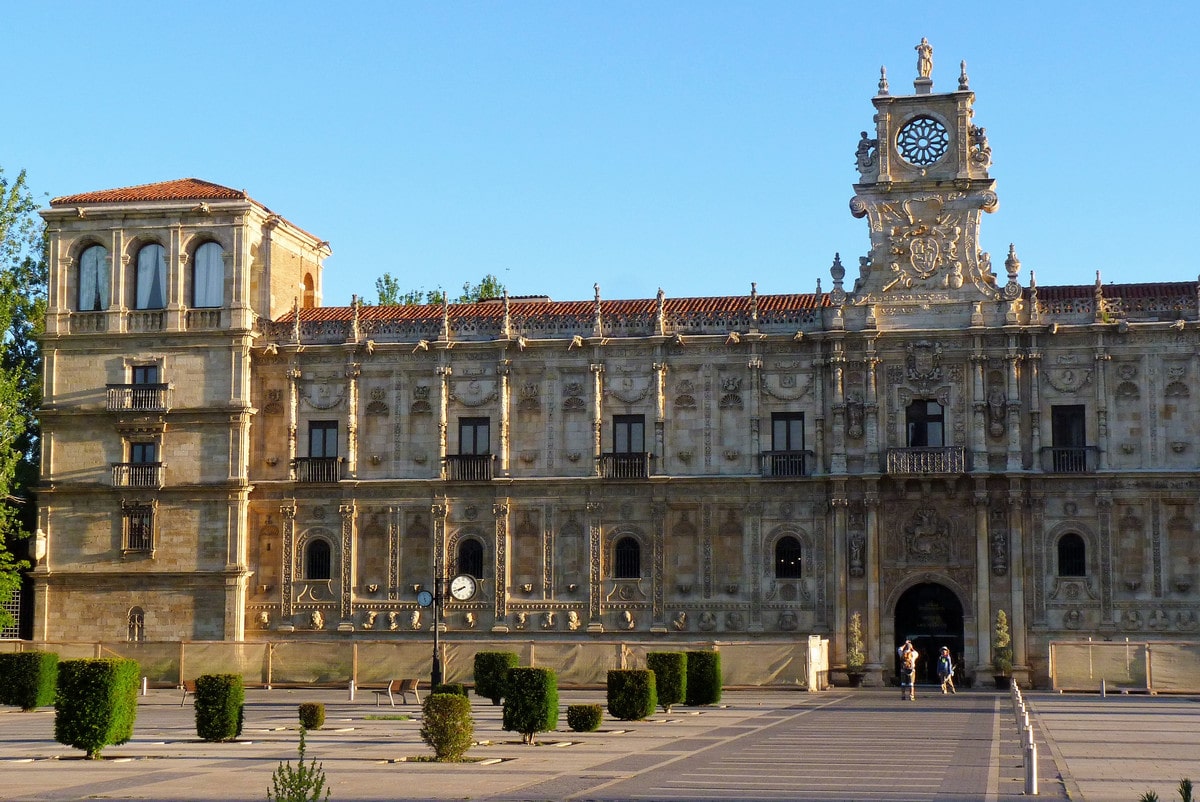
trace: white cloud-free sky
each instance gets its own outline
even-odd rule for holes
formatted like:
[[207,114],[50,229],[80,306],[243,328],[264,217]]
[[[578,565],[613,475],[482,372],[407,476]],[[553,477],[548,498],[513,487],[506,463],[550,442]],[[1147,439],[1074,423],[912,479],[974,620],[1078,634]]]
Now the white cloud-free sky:
[[1106,282],[1195,280],[1200,269],[1191,254],[1198,227],[1190,191],[1197,162],[1200,3],[1028,2],[936,4],[777,2],[244,2],[67,2],[5,5],[5,122],[0,162],[10,177],[24,167],[33,190],[48,197],[192,176],[248,191],[253,198],[333,244],[325,275],[325,304],[345,305],[354,293],[374,302],[376,278],[389,271],[404,287],[457,289],[492,272],[516,295],[545,294],[557,300],[591,299],[595,282],[606,299],[716,295],[795,292],[831,287],[828,269],[836,251],[850,267],[868,248],[867,224],[849,215],[858,131],[873,129],[871,100],[884,64],[893,94],[911,93],[920,37],[934,45],[934,91],[953,91],[964,59],[976,99],[976,123],[987,128],[1001,208],[984,217],[981,244],[1001,266],[1010,241],[1040,284],[1091,284],[1098,269]]

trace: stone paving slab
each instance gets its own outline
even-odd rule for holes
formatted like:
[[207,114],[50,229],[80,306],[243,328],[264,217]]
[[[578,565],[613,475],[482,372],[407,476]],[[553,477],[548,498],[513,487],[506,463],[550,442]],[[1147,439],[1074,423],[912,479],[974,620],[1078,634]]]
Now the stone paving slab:
[[[1024,797],[1024,752],[1008,695],[991,691],[919,695],[915,702],[902,701],[893,689],[834,689],[824,692],[728,690],[721,706],[659,713],[643,723],[606,720],[599,733],[571,733],[560,715],[561,731],[540,735],[541,745],[528,746],[501,728],[501,708],[472,697],[478,744],[468,754],[485,762],[458,764],[405,762],[404,758],[431,754],[419,737],[419,706],[375,706],[369,697],[350,702],[343,691],[248,690],[245,732],[238,743],[209,744],[196,739],[192,704],[180,708],[178,691],[157,690],[142,698],[133,741],[106,749],[104,761],[83,761],[78,752],[53,741],[53,710],[28,713],[0,708],[0,798],[19,800],[114,799],[209,800],[263,800],[278,762],[296,759],[298,703],[313,700],[326,703],[326,727],[308,735],[309,755],[323,763],[335,800],[642,800],[786,799],[935,800],[1016,800]],[[1120,698],[1026,694],[1040,745],[1039,796],[1044,799],[1134,800],[1151,787],[1167,802],[1182,775],[1200,780],[1200,706],[1195,699],[1154,697]],[[561,704],[604,703],[602,691],[563,691]],[[404,715],[411,720],[372,720],[367,717]]]

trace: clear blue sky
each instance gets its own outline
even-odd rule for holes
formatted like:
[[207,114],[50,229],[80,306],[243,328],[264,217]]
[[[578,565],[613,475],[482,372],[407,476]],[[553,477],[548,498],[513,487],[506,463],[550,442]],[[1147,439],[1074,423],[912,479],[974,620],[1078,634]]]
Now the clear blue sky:
[[870,129],[879,67],[886,64],[893,94],[911,92],[916,43],[925,35],[934,47],[935,92],[956,89],[959,61],[965,59],[976,99],[976,123],[987,127],[1001,208],[983,219],[982,243],[999,270],[1010,241],[1041,284],[1087,284],[1100,269],[1106,282],[1196,280],[1194,191],[1197,160],[1200,3],[1022,2],[948,4],[635,2],[78,2],[5,4],[5,117],[0,163],[10,175],[25,167],[34,191],[52,196],[193,176],[237,188],[333,245],[325,274],[325,304],[345,305],[353,292],[374,301],[376,278],[387,271],[409,288],[458,287],[494,272],[513,294],[546,294],[557,300],[588,299],[597,281],[605,299],[652,297],[660,285],[669,296],[744,294],[754,280],[763,294],[830,289],[829,266],[836,251],[852,266],[868,247],[866,223],[849,216],[858,132]]

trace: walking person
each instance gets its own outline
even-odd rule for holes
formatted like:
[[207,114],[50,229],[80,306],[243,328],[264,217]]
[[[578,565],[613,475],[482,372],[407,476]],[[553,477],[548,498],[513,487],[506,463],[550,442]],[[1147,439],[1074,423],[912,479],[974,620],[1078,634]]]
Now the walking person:
[[915,681],[917,662],[919,654],[912,645],[911,640],[906,640],[898,651],[900,658],[900,675],[901,699],[915,700]]
[[954,668],[949,648],[943,645],[937,664],[937,671],[941,684],[941,689],[943,694],[956,694],[953,678]]

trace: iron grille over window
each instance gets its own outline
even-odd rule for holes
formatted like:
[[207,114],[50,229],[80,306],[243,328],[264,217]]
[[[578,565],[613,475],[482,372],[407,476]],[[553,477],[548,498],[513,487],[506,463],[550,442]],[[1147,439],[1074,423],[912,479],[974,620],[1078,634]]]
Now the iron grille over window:
[[775,550],[775,578],[780,579],[798,579],[802,577],[802,546],[799,540],[792,536],[785,536],[776,543]]
[[305,578],[315,580],[327,580],[331,578],[332,572],[331,548],[328,542],[322,539],[314,539],[308,544],[305,554]]
[[1082,537],[1075,533],[1069,533],[1062,536],[1058,542],[1058,575],[1062,577],[1079,577],[1086,576],[1086,545]]
[[635,538],[626,536],[619,539],[614,546],[614,567],[613,576],[617,579],[636,579],[641,577],[640,562],[640,545]]
[[154,510],[153,506],[148,504],[126,504],[123,511],[124,549],[128,551],[150,551],[153,547],[153,532]]

